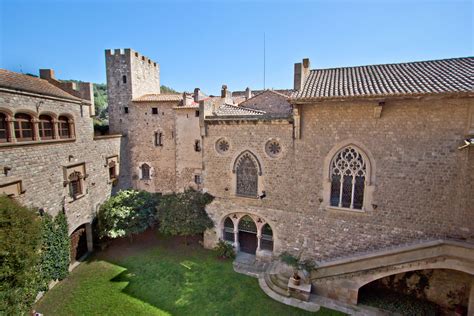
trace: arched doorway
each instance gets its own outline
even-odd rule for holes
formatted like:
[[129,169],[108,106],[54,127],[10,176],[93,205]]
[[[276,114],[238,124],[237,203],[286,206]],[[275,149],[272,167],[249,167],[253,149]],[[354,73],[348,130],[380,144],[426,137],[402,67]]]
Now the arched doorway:
[[451,315],[455,312],[461,315],[467,315],[469,302],[472,289],[471,288],[474,283],[474,276],[468,274],[464,272],[447,269],[426,269],[411,271],[395,274],[375,280],[366,284],[359,289],[358,296],[358,303],[384,309],[389,311],[406,315]]
[[84,224],[80,226],[70,235],[71,246],[70,250],[71,252],[70,254],[71,262],[77,261],[78,260],[88,252],[87,239],[86,228],[86,224]]
[[255,223],[251,217],[246,215],[240,219],[238,226],[240,251],[252,254],[256,254],[258,240],[257,242],[257,227]]

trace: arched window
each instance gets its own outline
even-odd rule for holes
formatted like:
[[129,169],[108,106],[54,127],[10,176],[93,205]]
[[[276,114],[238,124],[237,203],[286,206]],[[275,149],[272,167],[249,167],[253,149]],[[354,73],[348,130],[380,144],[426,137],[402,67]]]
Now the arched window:
[[223,236],[224,240],[231,242],[234,242],[234,224],[232,220],[228,217],[227,217],[224,222]]
[[353,209],[362,209],[364,196],[366,173],[367,175],[367,168],[365,158],[357,148],[351,145],[349,145],[338,151],[332,160],[330,165],[331,187],[331,191],[330,202],[331,206]]
[[235,168],[234,172],[236,173],[236,194],[241,196],[252,197],[257,197],[258,193],[258,182],[259,168],[256,161],[250,152],[246,152],[237,159]]
[[82,183],[82,178],[83,178],[80,172],[76,171],[71,174],[70,175],[68,179],[69,181],[70,196],[74,198],[74,199],[83,194]]
[[273,251],[273,233],[271,228],[269,224],[265,224],[262,228],[260,246],[262,248],[260,249]]
[[145,163],[141,165],[141,179],[144,180],[149,180],[150,178],[150,166],[147,164]]
[[7,120],[7,116],[3,113],[0,112],[0,143],[8,142],[9,140],[9,123]]
[[60,116],[58,119],[58,125],[59,137],[62,139],[72,138],[72,132],[70,126],[71,128],[70,120],[68,117],[64,116]]
[[17,141],[30,141],[34,140],[34,129],[33,125],[32,118],[29,114],[19,113],[15,115],[15,120],[14,124],[15,130],[15,136]]
[[47,115],[40,115],[39,120],[39,130],[40,138],[43,139],[53,139],[54,137],[54,129],[53,122],[51,117]]

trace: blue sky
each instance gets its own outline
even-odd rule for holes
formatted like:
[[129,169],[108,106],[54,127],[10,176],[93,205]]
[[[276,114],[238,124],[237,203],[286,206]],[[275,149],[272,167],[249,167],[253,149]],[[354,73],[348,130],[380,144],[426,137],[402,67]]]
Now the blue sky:
[[222,84],[227,84],[230,90],[242,90],[249,86],[253,89],[261,89],[263,85],[263,34],[266,33],[266,88],[292,88],[293,64],[308,56],[314,68],[322,68],[447,58],[473,55],[473,2],[452,0],[442,1],[363,1],[194,1],[74,1],[20,1],[0,0],[0,67],[14,71],[37,74],[39,68],[54,68],[59,79],[76,79],[95,82],[105,82],[104,50],[108,48],[132,48],[158,62],[161,68],[161,83],[181,91],[192,91],[196,86],[208,93],[218,93]]

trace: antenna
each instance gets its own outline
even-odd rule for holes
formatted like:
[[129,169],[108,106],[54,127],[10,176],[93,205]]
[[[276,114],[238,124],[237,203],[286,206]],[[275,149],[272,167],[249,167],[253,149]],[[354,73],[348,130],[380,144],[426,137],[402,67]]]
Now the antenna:
[[266,52],[265,37],[265,33],[264,31],[263,48],[263,88],[265,91],[266,79]]

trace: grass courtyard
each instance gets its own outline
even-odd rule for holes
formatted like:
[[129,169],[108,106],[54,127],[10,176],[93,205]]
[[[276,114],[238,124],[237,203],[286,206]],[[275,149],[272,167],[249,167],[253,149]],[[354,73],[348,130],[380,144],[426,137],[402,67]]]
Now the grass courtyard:
[[128,240],[117,240],[106,250],[98,253],[75,269],[68,278],[59,283],[44,296],[35,306],[36,311],[49,315],[274,315],[343,315],[340,313],[322,308],[318,313],[311,313],[284,305],[271,299],[259,288],[257,279],[233,272],[231,261],[217,259],[214,253],[197,245],[186,246],[176,239],[159,238],[151,231],[135,239],[131,244]]

